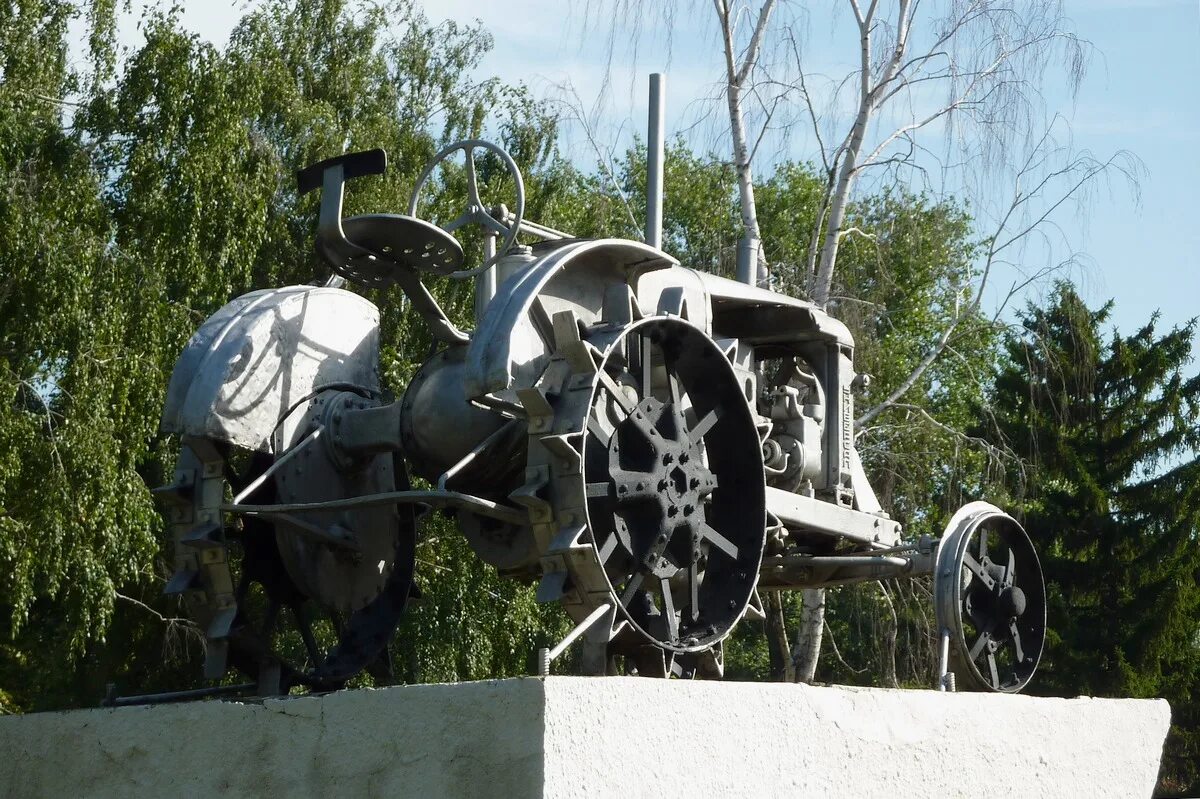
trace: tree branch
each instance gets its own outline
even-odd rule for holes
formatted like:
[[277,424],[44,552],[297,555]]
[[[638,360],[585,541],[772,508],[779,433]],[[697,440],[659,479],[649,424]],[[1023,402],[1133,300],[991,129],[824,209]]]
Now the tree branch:
[[777,0],[766,0],[760,10],[759,16],[744,58],[742,65],[735,75],[735,82],[742,86],[757,62],[761,50],[762,40]]

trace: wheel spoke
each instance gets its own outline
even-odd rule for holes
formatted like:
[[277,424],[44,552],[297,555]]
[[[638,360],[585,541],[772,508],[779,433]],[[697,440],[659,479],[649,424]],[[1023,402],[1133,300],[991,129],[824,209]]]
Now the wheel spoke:
[[235,589],[235,603],[238,608],[244,608],[246,597],[248,593],[250,585],[250,575],[244,570]]
[[272,599],[269,603],[262,630],[263,640],[269,647],[281,608],[281,603],[277,600]]
[[627,607],[643,581],[645,576],[645,572],[640,570],[631,576],[624,590],[620,599],[622,605]]
[[1014,577],[1016,565],[1015,552],[1010,546],[1008,553],[1007,567],[1003,579],[1003,587],[1008,588],[1012,587],[1014,581]]
[[610,472],[615,489],[616,497],[618,502],[655,497],[658,489],[650,483],[650,474],[616,469]]
[[627,416],[631,414],[635,406],[624,393],[622,389],[604,369],[600,369],[597,373],[600,382],[609,392]]
[[448,233],[451,233],[461,227],[472,222],[474,218],[472,213],[465,212],[445,225],[442,226],[442,230]]
[[979,533],[979,558],[981,561],[987,559],[988,555],[988,549],[987,545],[988,541],[988,532],[986,527],[981,527]]
[[1015,653],[1017,664],[1025,663],[1025,657],[1022,645],[1019,629],[1015,619],[1009,622],[1009,630]]
[[972,646],[968,655],[970,660],[975,661],[981,653],[990,639],[990,632],[986,630],[981,632],[974,644]]
[[706,523],[701,526],[701,534],[703,538],[707,540],[718,549],[732,559],[737,559],[739,550],[737,546],[721,533]]
[[608,560],[616,549],[618,544],[618,537],[616,533],[611,533],[599,550],[599,557],[601,564],[606,564]]
[[479,207],[483,205],[478,192],[478,181],[474,161],[474,147],[464,148],[467,183],[468,201],[473,204]]
[[693,444],[700,444],[702,439],[716,423],[720,419],[716,409],[713,409],[688,432],[688,435]]
[[607,498],[611,496],[611,483],[607,482],[598,482],[596,483],[590,483],[586,484],[586,496],[589,498]]
[[668,631],[669,640],[672,642],[678,641],[679,635],[678,620],[674,606],[670,583],[668,578],[660,578],[660,588],[662,595],[662,612],[666,620]]
[[691,621],[695,622],[699,617],[699,583],[698,564],[697,560],[693,559],[689,566],[688,576],[689,586],[689,595],[690,615]]
[[600,419],[593,415],[589,415],[587,424],[589,432],[603,445],[607,446],[612,437],[612,432],[604,429],[603,424]]
[[312,630],[306,615],[303,611],[302,605],[291,605],[292,612],[311,663],[314,668],[320,667],[322,660]]
[[652,349],[653,343],[647,336],[642,336],[640,352],[642,377],[642,398],[652,397],[653,365]]
[[987,658],[989,669],[992,687],[997,690],[1000,690],[1000,681],[996,659],[994,653],[989,653]]
[[670,396],[671,409],[674,417],[676,434],[677,438],[681,438],[687,428],[687,422],[682,401],[682,394],[678,376],[672,372],[668,372],[668,388]]
[[989,589],[993,588],[995,581],[991,576],[973,556],[968,552],[963,552],[963,563],[969,570],[983,585]]

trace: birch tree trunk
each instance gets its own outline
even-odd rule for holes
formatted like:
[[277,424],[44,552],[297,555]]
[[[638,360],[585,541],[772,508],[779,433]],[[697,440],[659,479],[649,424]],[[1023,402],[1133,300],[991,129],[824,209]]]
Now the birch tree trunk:
[[803,589],[802,594],[802,609],[793,656],[796,682],[810,683],[814,678],[821,648],[821,643],[824,626],[825,606],[825,589]]
[[774,681],[795,682],[795,675],[793,659],[788,647],[786,620],[784,616],[782,596],[779,591],[767,591],[766,622],[770,671],[770,679]]
[[740,212],[744,236],[751,242],[751,251],[756,257],[755,284],[765,287],[769,284],[769,275],[761,244],[761,236],[756,205],[751,164],[753,154],[750,149],[743,106],[743,94],[746,84],[758,61],[763,37],[776,4],[776,0],[765,0],[760,9],[756,25],[740,65],[734,42],[734,20],[729,0],[713,0],[722,32],[726,71],[726,101],[729,115],[734,167],[738,185]]

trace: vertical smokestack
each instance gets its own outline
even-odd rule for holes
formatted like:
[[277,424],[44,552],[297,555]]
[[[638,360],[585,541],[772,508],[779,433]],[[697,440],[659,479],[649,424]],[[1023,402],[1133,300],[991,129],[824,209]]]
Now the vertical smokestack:
[[647,147],[647,201],[645,231],[645,242],[656,248],[662,248],[664,144],[664,102],[665,76],[660,73],[651,73],[649,83],[649,101]]
[[758,261],[758,248],[757,243],[747,236],[743,236],[738,243],[736,257],[736,273],[738,281],[753,286],[757,284],[756,276]]

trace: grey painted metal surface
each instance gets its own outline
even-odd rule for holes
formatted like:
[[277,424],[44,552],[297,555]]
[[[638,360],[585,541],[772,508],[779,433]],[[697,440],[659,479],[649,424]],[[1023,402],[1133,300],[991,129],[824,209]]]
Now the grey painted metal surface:
[[738,240],[736,263],[736,274],[738,282],[753,286],[756,282],[757,263],[759,255],[759,242],[748,236],[744,236]]
[[[939,623],[946,631],[947,662],[964,687],[1006,692],[1025,686],[1040,656],[1045,626],[1040,567],[1024,530],[996,508],[971,505],[955,518],[939,550],[932,535],[912,535],[883,511],[854,445],[855,392],[867,383],[854,369],[854,341],[846,326],[810,302],[686,268],[652,245],[617,239],[581,240],[523,219],[524,196],[516,164],[496,146],[475,140],[450,144],[421,175],[406,214],[338,218],[345,179],[383,169],[383,153],[351,154],[322,162],[299,174],[300,189],[325,187],[316,247],[337,275],[366,287],[399,286],[438,344],[396,402],[384,401],[378,381],[378,313],[373,305],[347,290],[299,286],[256,292],[235,300],[200,327],[178,362],[164,411],[163,429],[181,434],[182,451],[174,482],[159,492],[170,502],[176,554],[170,590],[182,594],[209,641],[208,676],[236,667],[276,690],[334,687],[365,667],[386,676],[387,643],[412,589],[417,508],[450,510],[476,554],[509,577],[538,583],[538,600],[559,602],[578,627],[538,660],[544,669],[574,641],[583,672],[717,677],[723,672],[722,642],[743,616],[762,617],[756,588],[791,589],[931,574],[934,570]],[[468,156],[467,209],[442,229],[415,217],[422,186],[440,161],[462,150]],[[477,280],[478,320],[470,336],[456,328],[421,282],[423,272]],[[483,210],[471,158],[476,150],[495,152],[517,180],[517,207]],[[485,250],[480,266],[466,267],[452,231],[477,223],[498,246]],[[289,620],[305,648],[299,657],[280,653],[278,625]],[[432,487],[410,490],[409,468]],[[518,236],[542,239],[530,248]]]
[[295,405],[325,386],[352,385],[367,391],[378,391],[378,312],[374,305],[356,294],[339,289],[297,286],[254,292],[237,299],[208,319],[191,339],[172,372],[162,419],[163,432],[213,439],[249,449],[269,451],[276,423]]
[[662,248],[664,173],[665,106],[666,79],[662,73],[652,73],[649,79],[649,92],[647,138],[647,201],[645,231],[645,243],[655,248]]

